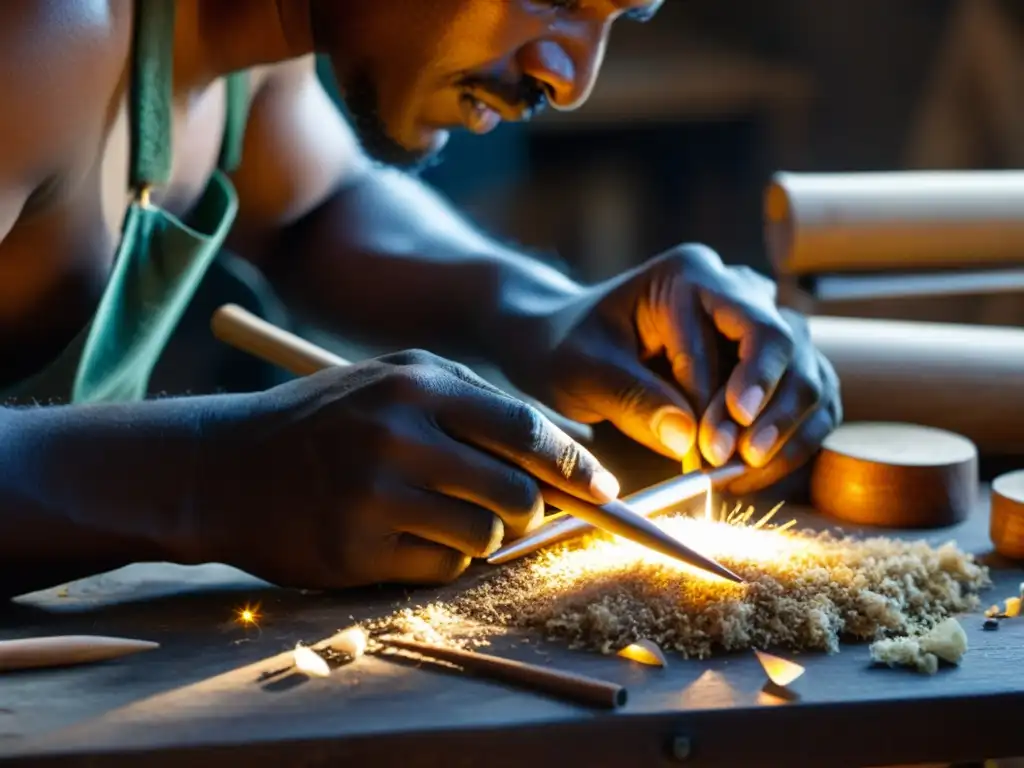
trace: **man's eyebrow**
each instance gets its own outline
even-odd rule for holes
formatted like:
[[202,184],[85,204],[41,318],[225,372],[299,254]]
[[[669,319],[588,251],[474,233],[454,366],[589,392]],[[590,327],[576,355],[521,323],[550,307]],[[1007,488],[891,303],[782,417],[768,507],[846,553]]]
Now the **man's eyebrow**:
[[663,2],[657,2],[647,6],[635,8],[627,11],[623,14],[623,18],[635,22],[644,23],[653,19],[662,6]]

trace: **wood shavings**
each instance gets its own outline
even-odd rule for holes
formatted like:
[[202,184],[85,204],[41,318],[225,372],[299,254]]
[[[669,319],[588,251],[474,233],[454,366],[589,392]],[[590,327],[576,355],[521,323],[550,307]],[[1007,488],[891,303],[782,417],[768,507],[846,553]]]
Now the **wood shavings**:
[[656,524],[740,574],[749,584],[736,586],[703,575],[628,542],[595,535],[562,544],[510,564],[451,599],[419,609],[408,609],[378,625],[400,635],[411,630],[415,640],[461,646],[509,629],[533,631],[573,647],[610,654],[643,639],[684,657],[705,658],[715,653],[769,647],[801,651],[838,652],[841,640],[873,641],[888,637],[922,634],[947,617],[979,608],[978,592],[990,585],[987,569],[952,543],[937,547],[924,542],[882,537],[859,539],[788,530],[789,526],[754,528],[747,512],[736,512],[717,521],[673,516],[656,518]]
[[958,665],[969,647],[966,633],[956,618],[947,618],[923,635],[885,639],[875,642],[870,649],[872,659],[877,663],[884,664],[891,667],[900,666],[912,667],[918,671],[929,675],[937,672],[940,660],[953,664]]
[[498,631],[495,627],[488,627],[444,603],[436,602],[417,608],[405,608],[390,616],[367,625],[370,636],[367,650],[382,650],[373,638],[383,635],[391,635],[407,640],[462,649],[482,647],[489,644],[488,637]]
[[294,661],[296,669],[312,677],[326,677],[330,676],[331,671],[329,666],[323,658],[309,647],[305,646],[300,643],[296,647],[293,653]]
[[667,666],[667,661],[664,654],[658,645],[648,640],[640,640],[621,649],[617,655],[623,658],[631,660],[645,665],[663,667]]
[[787,687],[804,674],[805,667],[789,660],[754,649],[755,654],[770,681],[781,688]]

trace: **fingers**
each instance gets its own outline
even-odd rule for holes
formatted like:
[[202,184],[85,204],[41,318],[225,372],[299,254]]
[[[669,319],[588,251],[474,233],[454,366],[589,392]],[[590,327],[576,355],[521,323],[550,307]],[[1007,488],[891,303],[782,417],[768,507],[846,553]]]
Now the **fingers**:
[[391,514],[389,522],[397,530],[449,548],[471,558],[486,558],[500,547],[505,535],[505,528],[501,518],[481,506],[458,499],[424,490],[412,491]]
[[460,441],[480,448],[525,470],[534,477],[579,497],[598,503],[604,503],[618,497],[619,484],[615,477],[603,467],[592,454],[557,427],[535,408],[514,398],[498,395],[470,386],[464,386],[453,390],[437,407],[438,423],[447,433]]
[[585,395],[587,408],[600,418],[606,419],[627,436],[660,454],[681,461],[694,446],[697,429],[697,419],[687,398],[676,385],[668,382],[641,362],[631,353],[620,350],[610,350],[600,363],[588,370]]
[[774,484],[798,469],[810,459],[827,436],[836,426],[831,407],[822,406],[812,413],[766,465],[751,470],[728,486],[728,493],[740,496],[756,492]]
[[[648,357],[663,352],[672,369],[672,376],[685,395],[689,404],[696,413],[702,413],[720,386],[716,332],[692,283],[684,278],[684,265],[665,271],[647,291],[652,294],[650,301],[641,303],[641,311],[636,323],[642,347]],[[708,252],[706,258],[718,258],[708,249],[691,247],[675,259],[676,263],[697,258],[693,250]]]
[[454,549],[432,541],[427,541],[411,535],[401,535],[388,555],[383,570],[382,581],[414,585],[431,585],[446,584],[458,578],[470,565],[471,558]]
[[743,291],[740,286],[729,286],[722,292],[701,291],[704,306],[719,331],[728,338],[738,343],[738,362],[730,375],[726,385],[726,404],[730,415],[739,425],[746,427],[751,425],[771,398],[790,365],[796,346],[792,333],[783,318],[767,299],[768,295],[764,292]]
[[738,425],[730,418],[726,404],[726,391],[723,387],[713,398],[701,420],[699,438],[700,451],[706,459],[715,466],[721,466],[731,459],[735,452],[740,431]]
[[[785,374],[772,399],[751,426],[741,434],[738,444],[740,454],[748,464],[754,467],[763,467],[773,458],[775,454],[790,438],[820,403],[823,395],[823,383],[815,366],[794,366]],[[814,355],[810,349],[812,362]]]
[[[473,506],[489,519],[495,519],[500,525],[478,523],[497,537],[499,546],[504,535],[518,539],[543,522],[544,502],[538,482],[525,471],[443,435],[442,442],[422,460],[421,486],[433,493],[428,495],[439,503],[448,498]],[[484,557],[491,552],[482,552],[479,546],[469,549],[450,544],[475,557]],[[449,542],[410,528],[400,528],[429,539],[445,543]],[[475,543],[490,541],[484,531],[478,531],[471,539]]]

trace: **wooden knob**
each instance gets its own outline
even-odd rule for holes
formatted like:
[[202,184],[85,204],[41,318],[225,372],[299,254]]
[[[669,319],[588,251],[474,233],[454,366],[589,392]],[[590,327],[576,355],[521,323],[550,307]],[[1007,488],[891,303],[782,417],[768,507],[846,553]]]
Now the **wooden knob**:
[[978,452],[972,441],[952,432],[913,424],[869,422],[843,424],[825,440],[811,474],[811,500],[817,510],[829,516],[860,525],[901,528],[929,528],[953,525],[967,518],[975,505],[978,485]]
[[991,502],[990,534],[994,547],[999,554],[1012,559],[1024,559],[1024,470],[1018,470],[998,476],[992,483]]

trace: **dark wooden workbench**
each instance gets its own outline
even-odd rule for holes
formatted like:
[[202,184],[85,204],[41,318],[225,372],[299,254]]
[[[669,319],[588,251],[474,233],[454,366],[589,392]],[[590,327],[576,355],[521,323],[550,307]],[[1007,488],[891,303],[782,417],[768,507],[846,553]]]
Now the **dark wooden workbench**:
[[[838,656],[803,656],[808,672],[793,686],[800,699],[786,702],[762,691],[765,677],[748,653],[705,662],[672,660],[668,669],[645,668],[619,659],[574,653],[534,640],[497,648],[510,655],[616,680],[628,685],[630,703],[616,714],[600,713],[450,673],[366,657],[323,680],[257,682],[261,671],[283,667],[296,641],[315,642],[367,615],[384,613],[408,599],[399,592],[378,590],[340,597],[267,590],[229,569],[138,566],[34,597],[29,606],[0,620],[0,639],[76,631],[160,640],[161,650],[111,663],[66,670],[25,673],[0,677],[0,765],[148,764],[319,765],[415,766],[609,765],[874,765],[1003,757],[1024,753],[1018,724],[1024,721],[1024,618],[1007,622],[996,632],[982,632],[980,615],[963,619],[971,645],[962,665],[929,677],[907,671],[871,668],[865,645],[845,646]],[[955,529],[924,534],[938,542],[952,538],[978,554],[989,553],[987,501],[969,522]],[[989,603],[1015,594],[1024,570],[997,563]],[[245,603],[262,602],[262,630],[243,630],[233,620],[234,610]]]

